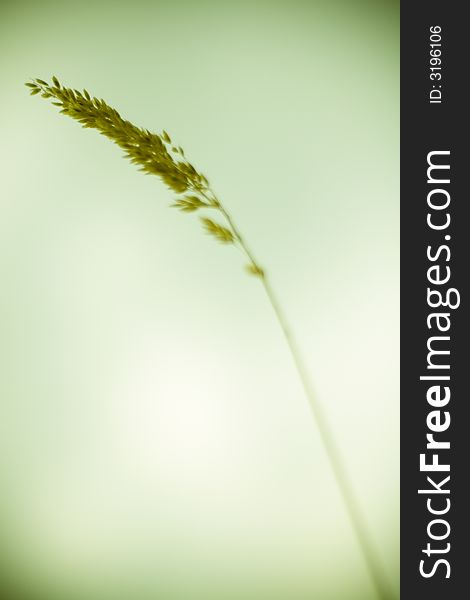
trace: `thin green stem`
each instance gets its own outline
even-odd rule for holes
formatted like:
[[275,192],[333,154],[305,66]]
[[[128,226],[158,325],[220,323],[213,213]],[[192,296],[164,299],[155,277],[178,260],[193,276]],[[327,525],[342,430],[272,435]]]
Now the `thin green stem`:
[[262,283],[286,340],[308,401],[322,441],[353,528],[374,586],[380,600],[394,600],[395,596],[388,582],[379,560],[367,527],[366,521],[364,517],[331,430],[321,406],[316,397],[299,349],[293,336],[288,326],[287,321],[277,298],[265,274],[262,279]]
[[263,286],[286,341],[309,404],[312,415],[317,427],[343,501],[367,568],[379,600],[395,600],[396,596],[391,587],[384,572],[376,551],[352,484],[349,478],[333,434],[325,416],[321,405],[317,399],[299,348],[290,329],[284,312],[263,268],[262,269],[244,240],[228,211],[219,202],[219,209],[225,218],[233,233],[239,245],[252,265],[259,270]]

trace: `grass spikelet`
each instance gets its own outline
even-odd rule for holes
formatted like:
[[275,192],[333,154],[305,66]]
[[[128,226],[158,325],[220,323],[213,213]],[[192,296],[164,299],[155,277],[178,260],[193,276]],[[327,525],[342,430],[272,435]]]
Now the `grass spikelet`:
[[201,219],[205,229],[209,234],[213,236],[219,241],[223,243],[232,243],[235,241],[235,237],[233,233],[228,229],[206,217],[204,217]]

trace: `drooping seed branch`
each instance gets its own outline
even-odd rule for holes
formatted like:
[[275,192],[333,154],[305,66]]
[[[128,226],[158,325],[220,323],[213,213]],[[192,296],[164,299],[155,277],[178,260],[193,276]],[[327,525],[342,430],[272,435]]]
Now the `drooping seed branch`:
[[81,123],[83,127],[96,129],[124,150],[126,158],[139,167],[144,173],[158,176],[177,195],[172,206],[186,213],[207,210],[218,213],[222,220],[222,224],[207,216],[202,216],[201,221],[205,231],[223,244],[236,244],[246,253],[249,262],[248,269],[253,275],[261,276],[263,272],[252,256],[228,213],[210,188],[208,179],[193,166],[186,158],[183,148],[174,144],[166,131],[157,134],[136,126],[122,118],[120,114],[103,100],[91,96],[87,90],[80,90],[63,87],[55,76],[51,84],[39,78],[27,83],[32,95],[40,94],[45,99],[53,98],[53,104],[61,108],[60,112],[71,117]]

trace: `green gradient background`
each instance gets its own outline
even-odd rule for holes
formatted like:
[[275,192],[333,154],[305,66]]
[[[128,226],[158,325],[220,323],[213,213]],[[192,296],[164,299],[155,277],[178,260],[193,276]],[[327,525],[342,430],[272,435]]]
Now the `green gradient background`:
[[240,254],[217,244],[202,233],[196,219],[167,208],[172,196],[156,178],[144,177],[120,158],[120,151],[107,140],[61,116],[45,100],[29,97],[22,83],[30,77],[59,76],[66,86],[86,87],[136,123],[158,131],[165,128],[209,178],[266,268],[286,309],[361,500],[379,555],[392,582],[398,587],[399,452],[398,349],[398,190],[399,94],[398,4],[393,2],[162,2],[2,2],[0,10],[1,99],[0,182],[1,365],[0,452],[0,569],[5,597],[56,600],[369,600],[375,597],[288,351],[259,282],[244,274]]

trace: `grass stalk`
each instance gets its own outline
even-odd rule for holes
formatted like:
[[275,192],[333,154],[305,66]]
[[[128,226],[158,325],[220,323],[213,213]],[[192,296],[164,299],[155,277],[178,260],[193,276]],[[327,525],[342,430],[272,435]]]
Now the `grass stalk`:
[[230,214],[211,189],[208,179],[187,160],[183,149],[173,143],[167,132],[157,134],[138,127],[123,119],[118,112],[103,100],[90,96],[87,90],[80,91],[62,86],[56,77],[52,77],[52,84],[39,78],[25,84],[33,95],[40,94],[44,99],[52,98],[52,103],[61,108],[60,112],[78,121],[86,128],[94,128],[123,149],[127,158],[146,174],[158,176],[176,196],[173,206],[183,212],[210,211],[219,215],[223,224],[205,216],[200,217],[205,231],[219,242],[236,246],[247,258],[246,268],[251,275],[260,279],[284,336],[306,396],[315,422],[366,566],[379,600],[395,600],[395,595],[389,585],[376,551],[358,500],[336,443],[334,436],[315,394],[298,346],[291,332],[285,315],[264,270],[256,260]]

